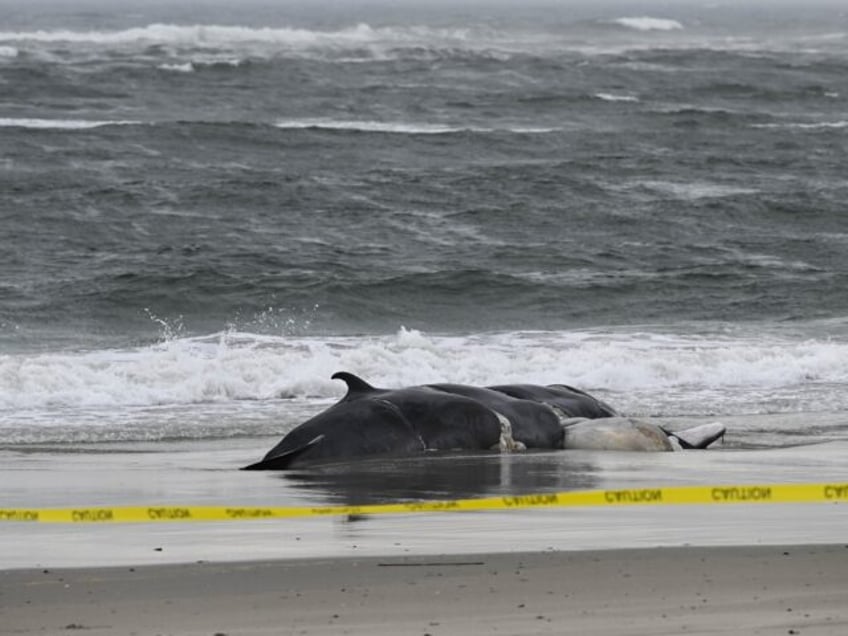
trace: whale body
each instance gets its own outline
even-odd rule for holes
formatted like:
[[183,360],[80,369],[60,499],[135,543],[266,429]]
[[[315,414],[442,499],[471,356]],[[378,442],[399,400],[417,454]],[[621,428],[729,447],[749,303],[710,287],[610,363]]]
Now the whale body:
[[412,387],[394,390],[375,388],[353,374],[341,372],[332,377],[347,382],[348,392],[338,403],[292,430],[259,462],[246,466],[246,470],[280,470],[320,461],[337,460],[376,455],[405,455],[434,450],[488,450],[494,448],[508,450],[516,448],[509,421],[475,400],[425,387]]
[[475,451],[496,450],[510,452],[528,449],[663,451],[705,448],[724,435],[725,428],[719,423],[701,425],[681,431],[672,432],[650,421],[619,416],[614,409],[587,393],[566,385],[499,385],[485,388],[458,384],[436,384],[392,389],[378,388],[349,372],[337,372],[331,377],[346,382],[348,391],[337,403],[293,429],[259,461],[246,466],[244,470],[283,470],[323,463],[379,456],[406,456],[438,451]]

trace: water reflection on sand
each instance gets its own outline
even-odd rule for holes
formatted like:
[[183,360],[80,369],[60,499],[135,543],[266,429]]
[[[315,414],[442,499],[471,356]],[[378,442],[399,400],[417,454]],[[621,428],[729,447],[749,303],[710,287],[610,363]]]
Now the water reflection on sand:
[[417,457],[387,458],[318,467],[300,471],[282,472],[276,475],[290,487],[319,497],[329,504],[351,505],[406,500],[484,497],[593,488],[597,486],[597,466],[586,458],[554,452],[505,455],[496,453],[478,454],[443,454]]

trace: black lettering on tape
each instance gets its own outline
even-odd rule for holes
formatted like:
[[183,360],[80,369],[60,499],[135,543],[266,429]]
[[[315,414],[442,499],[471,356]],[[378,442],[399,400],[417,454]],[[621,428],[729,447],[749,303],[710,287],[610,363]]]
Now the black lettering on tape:
[[557,504],[559,500],[556,493],[507,497],[503,497],[503,502],[506,507],[525,507],[551,505]]
[[35,510],[0,509],[0,520],[7,521],[14,521],[35,522],[39,521],[39,511]]
[[73,509],[71,512],[71,520],[74,522],[109,522],[114,520],[114,514],[112,509]]
[[191,519],[192,515],[190,509],[182,507],[158,507],[154,508],[147,508],[147,514],[149,519],[154,520],[166,520]]
[[711,494],[713,501],[720,502],[746,502],[767,501],[772,499],[772,491],[770,487],[756,486],[746,487],[717,487],[712,489]]
[[229,518],[236,519],[252,519],[273,517],[273,512],[268,509],[246,508],[226,508],[225,513]]
[[848,484],[826,484],[823,489],[824,497],[829,500],[839,500],[844,499],[848,500]]
[[614,504],[660,503],[663,499],[662,490],[658,489],[641,489],[637,490],[620,490],[606,491],[604,496],[607,503]]

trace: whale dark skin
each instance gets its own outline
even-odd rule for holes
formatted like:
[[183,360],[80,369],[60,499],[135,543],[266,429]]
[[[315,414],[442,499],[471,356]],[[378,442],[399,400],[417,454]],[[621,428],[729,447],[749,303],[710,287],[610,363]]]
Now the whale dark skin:
[[348,386],[348,391],[339,404],[375,399],[384,400],[395,405],[424,441],[427,449],[440,450],[487,450],[499,445],[502,428],[501,422],[493,411],[475,400],[459,395],[450,394],[426,387],[412,387],[393,390],[375,388],[357,376],[346,372],[337,372],[331,378],[343,380]]
[[293,429],[259,462],[246,466],[243,470],[281,470],[330,461],[336,461],[372,455],[410,455],[425,451],[424,442],[399,410],[390,403],[376,399],[350,403],[339,403]]
[[600,400],[578,389],[565,385],[552,385],[544,386],[528,384],[493,385],[488,388],[515,398],[533,401],[555,407],[568,417],[579,417],[594,419],[617,416],[618,414],[614,409]]
[[611,408],[585,393],[567,386],[506,385],[484,388],[454,384],[439,384],[392,389],[376,388],[357,376],[347,372],[337,372],[332,377],[346,382],[349,391],[336,404],[293,429],[258,462],[247,466],[246,470],[283,470],[303,466],[379,455],[408,456],[435,450],[514,450],[522,447],[542,449],[563,448],[564,434],[562,416],[590,418],[607,417],[616,414]]
[[334,374],[333,379],[340,379],[348,383],[348,393],[336,404],[290,431],[261,461],[247,466],[244,470],[283,470],[305,465],[377,455],[414,455],[430,450],[488,450],[500,444],[503,424],[492,410],[471,399],[422,387],[415,387],[395,390],[377,389],[352,374],[341,372]]
[[562,448],[564,430],[557,415],[546,405],[536,401],[515,398],[501,392],[490,389],[466,385],[441,383],[426,386],[444,392],[468,397],[505,416],[511,423],[513,440],[523,443],[526,448],[547,449]]

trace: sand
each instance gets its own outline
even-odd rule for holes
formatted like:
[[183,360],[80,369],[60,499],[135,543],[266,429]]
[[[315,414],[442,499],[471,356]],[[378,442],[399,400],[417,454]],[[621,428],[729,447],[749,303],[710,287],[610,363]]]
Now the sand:
[[848,545],[814,546],[695,547],[592,551],[292,560],[219,564],[204,563],[105,568],[0,571],[2,598],[2,634],[66,634],[70,633],[218,635],[301,634],[437,635],[444,634],[762,634],[845,635],[848,630]]
[[[378,635],[507,634],[836,634],[848,635],[848,504],[805,504],[706,506],[649,506],[373,516],[357,522],[326,518],[214,523],[67,525],[8,523],[0,526],[0,634],[92,633],[137,635],[368,634]],[[561,453],[370,465],[298,476],[237,472],[252,448],[228,442],[147,447],[0,451],[4,506],[54,507],[119,504],[298,505],[369,501],[378,493],[387,498],[431,498],[462,485],[459,497],[589,488],[646,487],[652,485],[848,481],[845,442],[764,451],[738,450],[689,454]]]

